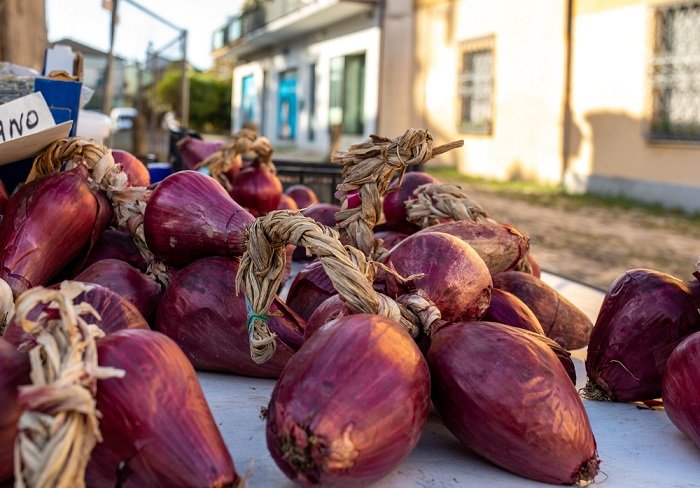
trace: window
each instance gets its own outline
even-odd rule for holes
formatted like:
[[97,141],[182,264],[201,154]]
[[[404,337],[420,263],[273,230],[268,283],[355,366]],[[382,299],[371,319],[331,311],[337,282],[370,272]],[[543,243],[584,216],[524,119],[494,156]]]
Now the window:
[[297,73],[295,69],[280,72],[279,78],[278,97],[278,138],[284,140],[291,140],[295,138],[296,130],[297,94],[296,95],[297,77]]
[[365,71],[365,53],[330,59],[330,126],[342,126],[342,132],[346,134],[364,134],[364,93]]
[[700,2],[693,2],[660,7],[656,10],[654,18],[654,41],[651,67],[652,107],[652,115],[649,133],[650,140],[675,140],[700,141]]
[[458,103],[459,109],[458,128],[464,131],[476,133],[491,133],[492,125],[493,68],[493,38],[479,40],[462,43],[460,51],[461,58],[458,79]]
[[245,127],[255,122],[255,111],[257,103],[257,97],[256,88],[254,82],[254,77],[252,74],[244,77],[243,76],[241,88],[241,102],[240,111],[241,127]]

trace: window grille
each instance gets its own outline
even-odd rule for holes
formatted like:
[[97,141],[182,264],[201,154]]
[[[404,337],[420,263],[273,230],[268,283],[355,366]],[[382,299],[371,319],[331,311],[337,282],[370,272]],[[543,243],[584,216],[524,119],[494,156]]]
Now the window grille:
[[463,43],[460,47],[460,71],[458,77],[458,97],[459,113],[458,125],[459,129],[469,132],[482,133],[490,133],[492,124],[493,87],[494,81],[493,71],[494,61],[493,38]]
[[649,133],[650,140],[700,141],[700,2],[685,2],[658,7],[654,13],[654,26],[653,52],[650,72],[652,92],[652,114]]

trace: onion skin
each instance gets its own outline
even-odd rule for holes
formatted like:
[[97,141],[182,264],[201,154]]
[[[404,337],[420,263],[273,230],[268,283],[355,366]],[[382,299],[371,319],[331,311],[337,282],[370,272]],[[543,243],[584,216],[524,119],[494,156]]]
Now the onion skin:
[[383,204],[383,210],[387,225],[394,226],[404,224],[408,224],[406,217],[406,212],[405,201],[414,199],[413,193],[415,189],[424,184],[431,184],[438,183],[437,179],[426,173],[420,172],[409,172],[404,175],[400,187],[398,179],[394,180],[390,186],[389,191],[384,197]]
[[577,307],[557,291],[533,275],[518,271],[506,271],[493,277],[494,287],[512,293],[527,305],[539,320],[546,336],[554,340],[567,350],[582,348],[588,345],[593,325],[590,319]]
[[511,293],[493,287],[491,295],[491,301],[488,309],[482,318],[487,321],[497,322],[544,335],[544,331],[539,321],[532,311],[517,297]]
[[313,219],[320,223],[329,227],[335,227],[336,225],[335,214],[340,211],[340,207],[333,204],[321,203],[317,203],[309,207],[301,210],[302,215]]
[[18,352],[14,346],[0,337],[0,397],[2,401],[0,405],[0,484],[13,478],[14,472],[13,460],[14,456],[14,446],[17,430],[17,424],[22,411],[17,400],[17,386],[30,384],[30,365],[27,353]]
[[278,203],[277,209],[284,210],[298,210],[299,208],[295,200],[291,197],[283,193],[280,198],[279,205]]
[[146,186],[150,186],[150,174],[147,167],[137,158],[128,151],[116,149],[112,149],[112,155],[116,163],[120,164],[123,171],[127,174],[129,182],[132,187]]
[[233,200],[222,186],[214,179],[201,173],[193,171],[180,171],[169,176],[158,184],[147,205],[144,218],[144,229],[147,245],[156,257],[174,266],[182,266],[199,258],[213,255],[232,256],[241,256],[245,250],[244,229],[253,222],[254,217]]
[[86,179],[87,171],[82,166],[73,170],[43,177],[22,186],[10,200],[0,224],[0,277],[9,283],[15,297],[30,288],[46,284],[66,266],[85,252],[91,242],[96,240],[107,225],[111,210],[102,206],[103,200],[91,190]]
[[334,294],[322,302],[311,315],[306,324],[304,335],[304,340],[307,340],[325,324],[342,316],[351,315],[345,304],[338,294]]
[[390,296],[396,297],[414,290],[422,290],[441,312],[443,320],[448,322],[481,318],[489,306],[492,283],[491,276],[484,262],[470,245],[454,236],[442,233],[422,233],[410,236],[394,247],[385,258],[385,264],[396,271],[402,277],[423,273],[424,277],[415,279],[406,284],[402,284],[391,275],[386,273],[387,292]]
[[162,294],[162,289],[158,283],[124,261],[113,259],[106,259],[94,263],[73,279],[79,281],[98,284],[110,289],[126,299],[136,307],[149,324],[155,324],[155,313]]
[[223,141],[206,141],[194,138],[190,136],[186,136],[177,143],[177,147],[184,165],[188,169],[194,169],[196,165],[221,148]]
[[700,385],[697,380],[700,376],[700,333],[694,333],[683,340],[674,350],[667,361],[662,384],[662,392],[665,411],[674,425],[694,442],[696,446],[700,449]]
[[[90,314],[82,316],[90,323],[95,323],[107,334],[124,329],[149,329],[149,325],[135,306],[117,293],[101,285],[91,284],[89,290],[82,293],[75,299],[75,303],[87,302],[99,313],[99,319]],[[4,332],[3,338],[16,347],[18,347],[28,340],[32,340],[31,336],[25,334],[13,316]],[[29,320],[36,320],[45,307],[40,305],[30,312],[28,316]],[[55,285],[50,288],[57,288],[61,285]]]
[[380,231],[374,233],[375,238],[383,240],[382,246],[387,249],[391,249],[397,244],[406,238],[408,235],[400,232],[387,230],[388,231]]
[[231,193],[232,198],[239,204],[249,210],[251,214],[257,217],[264,215],[271,211],[277,209],[282,193],[282,186],[281,182],[274,172],[266,166],[260,164],[257,159],[248,166],[240,170],[233,181],[233,186]]
[[492,276],[501,272],[514,268],[520,260],[524,258],[528,251],[529,245],[529,239],[514,228],[508,225],[488,222],[474,222],[465,220],[445,223],[429,227],[417,233],[436,232],[443,232],[458,237],[472,246],[486,264]]
[[430,402],[430,379],[426,362],[411,337],[395,321],[374,315],[359,314],[331,321],[314,334],[288,363],[273,391],[269,407],[266,433],[268,449],[281,470],[292,480],[306,485],[315,484],[326,486],[364,486],[390,473],[415,447],[426,421]]
[[319,261],[314,261],[303,268],[296,274],[290,286],[285,303],[296,313],[305,320],[308,321],[311,316],[318,307],[327,299],[337,293],[321,262]]
[[270,310],[269,328],[277,335],[277,348],[273,358],[262,364],[257,364],[251,359],[247,326],[247,311],[243,294],[236,295],[235,280],[239,265],[239,260],[221,257],[210,257],[198,260],[183,268],[174,276],[159,305],[157,316],[157,329],[172,338],[180,347],[196,369],[225,372],[248,376],[274,378],[278,377],[288,360],[303,343],[303,320],[286,307],[278,298],[274,300]]
[[105,259],[119,259],[142,271],[146,270],[147,264],[136,246],[130,233],[126,231],[117,229],[106,229],[92,248],[85,262],[84,267],[88,267],[98,261]]
[[3,182],[0,179],[0,215],[4,214],[6,208],[10,198]]
[[97,391],[97,408],[102,414],[99,427],[105,440],[94,448],[87,468],[86,481],[88,486],[119,486],[124,487],[165,486],[193,486],[206,487],[239,486],[240,479],[235,470],[231,457],[212,416],[192,367],[177,345],[165,335],[153,331],[135,330],[122,330],[107,336],[98,342],[99,365],[126,370],[125,378],[115,378],[99,381]]
[[295,201],[298,208],[301,209],[308,207],[319,202],[317,195],[310,187],[300,184],[292,185],[283,192]]
[[524,477],[552,484],[570,484],[593,479],[598,470],[596,444],[586,412],[574,386],[552,350],[520,329],[490,322],[453,323],[439,329],[433,338],[428,358],[433,384],[433,401],[447,428],[467,447],[498,466]]
[[698,311],[698,302],[694,296],[697,285],[691,285],[672,276],[657,271],[645,269],[634,269],[626,272],[613,282],[605,296],[590,338],[586,361],[586,368],[590,386],[594,386],[608,398],[615,401],[639,401],[657,398],[662,394],[662,380],[667,360],[676,346],[687,336],[700,329],[700,315]]

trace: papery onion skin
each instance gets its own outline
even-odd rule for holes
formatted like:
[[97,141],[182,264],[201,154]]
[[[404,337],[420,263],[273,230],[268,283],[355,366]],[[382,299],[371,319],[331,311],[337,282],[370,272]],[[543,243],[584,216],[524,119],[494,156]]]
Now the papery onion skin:
[[137,269],[123,261],[115,259],[105,259],[91,265],[73,279],[79,281],[98,284],[110,289],[126,299],[133,304],[150,324],[155,324],[155,313],[162,294],[161,286],[153,279],[147,276]]
[[12,479],[14,472],[13,460],[14,456],[14,447],[17,430],[17,424],[22,411],[17,399],[17,388],[21,385],[30,384],[30,365],[28,355],[16,350],[15,346],[0,337],[0,399],[3,399],[0,403],[0,484]]
[[340,207],[334,204],[322,203],[316,203],[307,208],[301,210],[302,215],[313,219],[320,223],[329,227],[335,227],[336,223],[335,214],[340,211]]
[[425,275],[403,284],[390,274],[386,274],[387,290],[390,296],[396,297],[414,290],[423,290],[428,298],[435,304],[442,314],[442,318],[448,322],[481,318],[489,306],[492,281],[489,271],[484,262],[469,244],[452,235],[441,233],[423,233],[410,236],[394,247],[385,258],[385,264],[404,278],[421,273]]
[[233,181],[233,187],[231,191],[232,198],[239,204],[247,209],[253,215],[257,217],[264,215],[278,208],[279,203],[282,193],[282,185],[280,180],[272,170],[264,165],[262,165],[256,160],[250,165],[240,170]]
[[124,173],[126,173],[129,181],[130,186],[135,187],[146,186],[150,186],[150,174],[147,167],[135,156],[128,151],[116,149],[112,149],[112,155],[116,163],[120,164]]
[[317,195],[310,187],[300,184],[292,185],[285,190],[284,193],[293,199],[296,203],[299,209],[303,209],[319,202]]
[[675,347],[687,336],[700,329],[700,315],[698,311],[698,302],[694,295],[698,284],[689,284],[665,273],[647,269],[632,269],[618,277],[610,286],[604,298],[588,344],[586,368],[590,383],[603,392],[608,399],[619,401],[639,401],[657,398],[661,395],[663,373],[668,359]]
[[510,225],[487,222],[475,222],[464,220],[462,221],[449,222],[428,227],[418,233],[435,232],[443,232],[458,237],[471,245],[487,265],[492,276],[498,273],[514,268],[518,262],[524,258],[528,251],[529,245],[529,239]]
[[145,212],[144,223],[144,231],[148,247],[159,259],[176,266],[182,266],[199,258],[213,255],[232,256],[241,256],[245,250],[244,230],[255,218],[231,198],[223,187],[214,179],[201,173],[193,171],[180,171],[169,176],[158,184],[149,201]]
[[364,486],[390,473],[414,448],[424,427],[430,402],[430,382],[427,364],[411,337],[395,321],[374,315],[359,314],[332,321],[317,331],[291,359],[274,388],[268,411],[267,430],[267,445],[274,460],[288,477],[299,483],[326,486]]
[[157,329],[172,338],[181,348],[196,369],[225,372],[248,376],[277,378],[289,359],[303,342],[303,321],[276,297],[270,309],[269,328],[276,336],[276,352],[269,361],[258,365],[251,359],[247,325],[247,311],[243,294],[236,295],[235,280],[239,265],[238,259],[219,257],[209,257],[195,261],[179,271],[173,278],[160,303],[157,316]]
[[206,141],[188,136],[186,136],[177,143],[178,151],[181,157],[183,164],[186,169],[194,169],[196,165],[221,148],[223,141]]
[[304,333],[304,340],[307,340],[325,324],[340,317],[351,314],[345,303],[337,293],[323,301],[315,310],[307,321]]
[[700,376],[700,332],[696,332],[685,338],[674,350],[669,357],[663,376],[662,393],[665,411],[669,418],[676,427],[693,441],[698,448],[700,448],[700,384],[698,380]]
[[291,197],[283,193],[280,198],[279,205],[278,203],[277,209],[284,210],[298,210],[299,208],[295,200]]
[[389,188],[389,192],[384,196],[383,205],[383,210],[387,225],[394,226],[407,223],[405,202],[415,198],[413,194],[415,189],[424,184],[433,184],[438,183],[438,180],[429,174],[421,172],[410,172],[403,175],[400,188],[398,179],[394,180]]
[[513,294],[526,304],[537,317],[546,335],[557,342],[568,350],[576,349],[584,347],[588,344],[593,325],[590,319],[575,305],[553,288],[535,276],[528,273],[517,271],[507,271],[495,275],[493,279],[494,287],[507,291]]
[[303,268],[296,274],[290,286],[285,302],[291,309],[305,320],[308,321],[311,316],[321,303],[331,296],[337,293],[332,282],[328,276],[323,265],[320,261],[314,261]]
[[428,357],[433,383],[433,401],[446,427],[469,449],[499,466],[524,477],[552,484],[570,484],[593,479],[598,470],[596,444],[586,412],[574,386],[552,350],[525,331],[500,324],[483,322],[456,323],[440,328],[433,337]]
[[382,246],[386,249],[390,250],[397,244],[404,240],[409,235],[401,232],[386,230],[388,231],[383,231],[375,232],[374,235],[376,239],[380,239],[383,241]]
[[[98,318],[89,313],[82,316],[87,322],[96,324],[107,334],[124,329],[149,329],[149,325],[135,306],[117,293],[101,285],[89,284],[89,289],[77,296],[73,303],[87,303],[95,309],[99,316]],[[30,336],[24,333],[14,316],[8,324],[3,334],[3,338],[18,348],[26,340],[32,340]],[[36,320],[41,312],[46,309],[46,305],[38,305],[28,315],[29,320]],[[61,285],[54,285],[49,288],[56,289]]]
[[532,311],[516,296],[506,291],[494,288],[491,293],[491,301],[489,307],[483,317],[483,320],[501,323],[544,335],[544,331],[539,321]]
[[10,197],[9,196],[5,186],[3,182],[0,179],[0,215],[3,215]]
[[155,331],[135,330],[121,330],[101,339],[98,344],[99,366],[125,369],[125,377],[99,381],[97,391],[97,408],[101,413],[100,428],[104,441],[96,445],[88,463],[86,481],[88,486],[112,486],[131,487],[158,486],[207,487],[240,486],[240,479],[235,470],[231,457],[209,409],[193,368],[177,345],[166,336]]
[[119,259],[142,271],[146,270],[147,264],[134,243],[133,238],[129,232],[118,229],[106,229],[91,250],[84,264],[85,268],[98,261],[105,259]]
[[86,179],[87,172],[85,168],[79,167],[73,170],[43,177],[22,186],[10,200],[0,224],[0,277],[9,283],[15,297],[31,287],[45,285],[66,266],[86,251],[92,240],[96,241],[108,223],[109,211],[102,206],[102,199],[91,190]]

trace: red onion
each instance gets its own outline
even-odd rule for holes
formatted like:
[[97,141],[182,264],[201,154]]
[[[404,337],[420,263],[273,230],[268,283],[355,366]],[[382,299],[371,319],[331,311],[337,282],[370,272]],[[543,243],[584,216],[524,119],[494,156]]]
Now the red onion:
[[296,184],[297,185],[292,185],[285,190],[284,193],[293,199],[296,203],[298,208],[302,209],[319,202],[318,198],[314,191],[306,185]]
[[146,270],[147,264],[136,246],[130,233],[127,231],[116,229],[106,229],[92,248],[85,261],[85,267],[104,259],[119,259],[142,271]]
[[544,335],[544,331],[539,321],[532,311],[517,297],[511,293],[493,287],[491,295],[491,301],[488,309],[482,318],[482,320],[496,322],[530,331]]
[[184,138],[177,142],[177,147],[183,163],[184,167],[188,169],[194,169],[196,165],[221,148],[223,141],[206,141],[188,136],[185,136]]
[[319,261],[314,261],[300,270],[296,275],[291,284],[286,299],[286,303],[291,309],[305,320],[308,320],[321,303],[331,296],[337,293],[321,262]]
[[5,187],[5,186],[1,180],[0,181],[0,215],[4,214],[7,205],[10,197],[9,196]]
[[15,438],[17,431],[16,426],[22,411],[17,400],[17,387],[29,383],[30,364],[27,354],[17,351],[14,346],[0,337],[0,397],[2,401],[0,405],[0,485],[12,479],[14,470],[13,462]]
[[365,486],[389,473],[412,451],[420,436],[428,414],[430,389],[429,373],[426,362],[412,339],[398,323],[375,315],[359,314],[333,321],[316,332],[289,361],[273,391],[269,407],[266,433],[268,449],[281,470],[291,479],[304,484]]
[[231,194],[234,200],[242,206],[246,208],[255,216],[260,216],[278,208],[278,206],[282,193],[282,185],[279,179],[271,168],[262,164],[257,159],[248,166],[242,169],[236,176],[233,181],[233,187]]
[[392,226],[409,224],[406,220],[406,211],[405,202],[414,198],[413,193],[416,188],[424,184],[435,184],[439,181],[427,173],[419,172],[409,172],[404,175],[400,187],[398,179],[393,182],[390,187],[390,191],[385,195],[383,202],[383,210],[387,224]]
[[382,246],[387,249],[391,249],[397,244],[407,237],[409,236],[403,233],[389,230],[385,231],[374,232],[375,238],[383,240]]
[[9,284],[15,296],[32,287],[46,284],[60,271],[74,259],[85,255],[91,243],[97,240],[111,217],[111,208],[104,196],[92,191],[86,179],[87,170],[81,166],[73,170],[44,177],[22,186],[10,200],[0,224],[0,277]]
[[298,210],[299,208],[295,200],[291,197],[285,194],[282,194],[278,205],[277,209],[282,210]]
[[274,378],[278,377],[286,363],[303,342],[303,320],[286,307],[280,300],[274,299],[268,326],[277,336],[277,347],[275,355],[267,362],[258,364],[251,360],[247,327],[247,311],[243,293],[236,295],[235,280],[239,265],[239,260],[221,257],[210,257],[195,261],[177,273],[162,297],[157,316],[157,329],[175,340],[196,369],[228,372],[242,375]]
[[666,413],[675,426],[686,435],[700,448],[700,385],[697,380],[700,376],[700,333],[694,333],[683,340],[674,350],[668,359],[663,377],[662,388],[663,400]]
[[98,342],[99,366],[123,369],[126,373],[123,378],[115,378],[99,381],[97,391],[97,408],[102,414],[99,426],[104,440],[94,448],[87,468],[86,481],[88,486],[200,486],[205,487],[240,486],[241,481],[235,470],[231,457],[212,416],[193,369],[177,345],[165,335],[148,330],[122,330],[107,336]]
[[518,271],[508,271],[495,275],[493,279],[495,287],[513,294],[526,304],[538,319],[546,335],[557,342],[565,348],[570,350],[585,347],[588,343],[592,327],[592,322],[582,311],[557,291],[533,275]]
[[428,359],[433,383],[433,401],[447,428],[469,449],[499,466],[524,477],[552,484],[571,484],[593,480],[598,470],[596,444],[586,412],[574,386],[552,350],[523,330],[491,322],[454,323],[440,328],[433,337]]
[[335,227],[336,223],[335,219],[335,215],[340,209],[338,205],[323,203],[316,203],[307,208],[306,208],[301,211],[302,215],[313,219],[320,223],[329,227]]
[[443,319],[449,322],[461,320],[477,319],[483,315],[489,305],[492,282],[488,269],[483,261],[471,246],[458,238],[444,233],[422,233],[410,236],[394,247],[385,258],[385,264],[394,270],[402,277],[423,273],[424,276],[403,284],[390,274],[386,274],[387,290],[390,296],[396,297],[414,290],[422,290],[441,312]]
[[145,212],[144,229],[147,245],[157,258],[174,265],[184,265],[198,258],[213,255],[225,255],[234,256],[241,255],[245,251],[244,230],[254,220],[253,216],[234,201],[217,181],[201,173],[193,171],[181,171],[171,175],[159,183],[150,198]]
[[589,341],[586,362],[586,368],[589,379],[588,390],[596,390],[607,398],[618,401],[638,401],[657,398],[661,395],[664,368],[671,353],[681,340],[700,329],[700,314],[698,314],[697,283],[687,283],[667,274],[647,269],[635,269],[626,272],[613,282],[605,296]]
[[115,162],[121,165],[123,172],[127,174],[130,185],[134,187],[150,185],[150,174],[147,167],[137,158],[132,154],[124,150],[112,149],[111,151]]
[[75,281],[87,282],[101,285],[115,292],[133,304],[150,324],[155,324],[155,313],[162,294],[162,289],[158,283],[124,261],[113,259],[106,259],[94,263],[74,278]]
[[[87,314],[83,316],[88,322],[96,324],[107,334],[124,329],[148,329],[149,325],[133,304],[115,292],[103,286],[95,284],[90,284],[87,291],[80,294],[73,302],[78,303],[89,303],[99,315],[99,318]],[[4,332],[3,338],[16,347],[22,345],[30,336],[24,333],[14,317],[8,324]],[[46,306],[38,306],[27,316],[31,320],[36,320],[41,312],[46,311]],[[50,288],[58,288],[60,285],[55,285]]]
[[528,251],[529,239],[514,228],[508,225],[488,222],[474,222],[465,220],[440,224],[428,227],[418,233],[435,232],[441,232],[456,236],[469,244],[485,262],[492,276],[498,273],[514,268],[518,262],[522,260]]
[[342,316],[351,314],[343,301],[337,293],[323,301],[313,312],[307,322],[304,334],[304,341],[308,340],[313,334],[325,324]]

